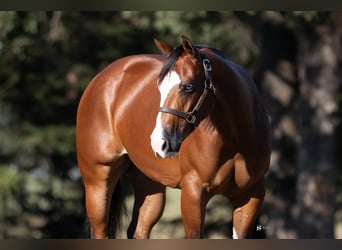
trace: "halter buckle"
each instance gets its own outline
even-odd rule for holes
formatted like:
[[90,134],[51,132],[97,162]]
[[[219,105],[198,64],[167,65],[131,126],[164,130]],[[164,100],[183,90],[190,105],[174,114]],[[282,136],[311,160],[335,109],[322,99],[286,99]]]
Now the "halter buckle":
[[[211,80],[206,80],[205,83],[205,87],[208,91],[209,90],[213,91],[214,95],[216,95],[216,89],[213,84]],[[209,81],[209,85],[208,83]]]
[[192,112],[188,112],[185,114],[187,114],[185,118],[186,122],[190,123],[191,124],[195,125],[196,121],[196,116],[191,113]]

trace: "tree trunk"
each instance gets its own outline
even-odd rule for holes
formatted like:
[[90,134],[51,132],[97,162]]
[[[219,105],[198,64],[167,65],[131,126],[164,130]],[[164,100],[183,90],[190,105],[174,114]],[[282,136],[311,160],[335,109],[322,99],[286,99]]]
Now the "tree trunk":
[[342,38],[342,12],[337,13],[329,12],[308,13],[314,18],[307,22],[306,13],[298,14],[269,11],[253,15],[242,13],[236,13],[242,21],[252,26],[260,50],[259,55],[259,68],[255,75],[256,80],[260,85],[261,90],[271,117],[273,133],[273,149],[270,168],[267,178],[268,190],[258,228],[265,228],[266,238],[334,238],[334,215],[336,204],[336,159],[335,134],[338,123],[336,116],[338,109],[338,93],[342,76],[341,44]]
[[251,25],[256,25],[254,28],[260,50],[259,55],[259,66],[255,76],[256,83],[260,84],[260,89],[271,119],[273,140],[272,150],[271,165],[267,175],[267,184],[268,190],[266,194],[265,201],[259,222],[260,224],[259,228],[265,228],[265,233],[267,238],[296,238],[295,224],[292,218],[291,210],[295,200],[295,170],[297,146],[297,132],[295,106],[298,93],[298,83],[296,77],[296,42],[292,32],[286,27],[283,16],[278,12],[263,12],[256,20],[251,20]]
[[325,22],[312,26],[305,25],[297,32],[299,47],[298,63],[300,86],[299,113],[299,126],[300,138],[298,150],[297,175],[297,203],[294,215],[297,221],[299,238],[334,238],[334,216],[336,204],[336,174],[335,135],[337,124],[336,113],[338,109],[338,91],[340,83],[339,76],[342,70],[338,66],[339,60],[338,56],[341,52],[341,38],[342,30],[340,26],[342,18],[341,13],[329,13]]

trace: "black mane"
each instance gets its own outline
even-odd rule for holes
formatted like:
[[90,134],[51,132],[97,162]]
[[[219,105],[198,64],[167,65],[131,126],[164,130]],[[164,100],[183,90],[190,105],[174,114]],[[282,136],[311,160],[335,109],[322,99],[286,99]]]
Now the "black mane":
[[184,50],[182,46],[178,46],[180,47],[175,48],[168,57],[164,64],[162,69],[159,75],[159,81],[162,81],[167,74],[173,69],[176,62]]
[[[161,71],[159,75],[159,82],[163,80],[166,75],[173,69],[179,57],[180,57],[184,50],[183,46],[179,46],[172,51],[166,60]],[[211,46],[205,45],[197,45],[196,48],[197,49],[199,50],[203,48],[206,48],[211,50],[222,57],[223,59],[227,59],[227,58],[223,53],[223,52],[218,49],[210,47]]]

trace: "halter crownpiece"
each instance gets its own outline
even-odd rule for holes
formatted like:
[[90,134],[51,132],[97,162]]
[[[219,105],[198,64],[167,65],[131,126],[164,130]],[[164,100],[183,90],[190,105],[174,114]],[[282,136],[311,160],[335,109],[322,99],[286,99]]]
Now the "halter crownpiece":
[[204,85],[204,89],[196,104],[192,110],[188,112],[185,112],[165,107],[160,107],[158,111],[175,115],[183,119],[188,123],[193,125],[196,128],[198,124],[196,113],[198,112],[202,105],[209,91],[209,90],[213,91],[214,95],[216,95],[216,90],[214,86],[213,86],[211,73],[212,71],[212,67],[209,59],[205,57],[206,56],[201,54],[203,69],[204,67],[205,80]]
[[[203,60],[202,58],[202,62],[204,70],[206,80],[205,81],[205,89],[210,90],[212,90],[215,95],[216,95],[216,91],[215,87],[214,87],[211,79],[212,79],[211,75],[212,67],[209,59],[208,58],[204,58]],[[209,82],[209,87],[208,84],[208,80]],[[204,55],[201,56],[204,57]]]

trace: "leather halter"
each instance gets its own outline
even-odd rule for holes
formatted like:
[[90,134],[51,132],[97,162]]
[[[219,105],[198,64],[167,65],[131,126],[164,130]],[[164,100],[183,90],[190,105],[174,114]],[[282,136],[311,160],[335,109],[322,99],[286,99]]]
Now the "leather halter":
[[213,91],[214,95],[216,94],[216,90],[214,86],[213,86],[211,73],[212,71],[210,60],[203,55],[201,55],[202,59],[202,64],[204,69],[205,77],[204,85],[204,89],[202,93],[193,109],[191,111],[185,112],[165,107],[159,107],[158,111],[175,115],[183,119],[188,123],[192,125],[196,128],[198,124],[197,118],[196,115],[199,110],[201,107],[207,95],[210,90]]

